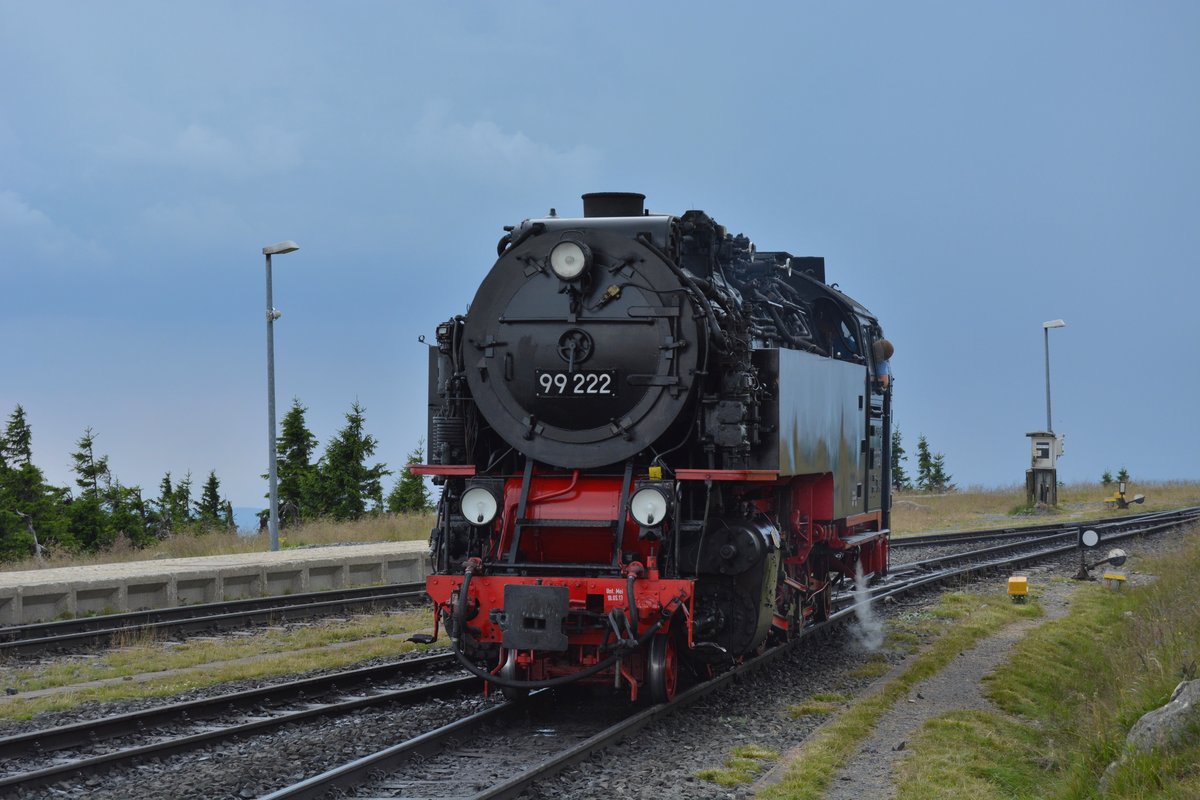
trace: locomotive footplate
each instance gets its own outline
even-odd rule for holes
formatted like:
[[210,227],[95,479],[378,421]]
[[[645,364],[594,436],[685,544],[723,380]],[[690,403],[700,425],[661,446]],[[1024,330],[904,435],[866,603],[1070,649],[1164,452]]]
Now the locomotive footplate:
[[563,632],[563,622],[569,611],[569,590],[566,586],[524,585],[509,584],[504,587],[504,611],[498,620],[503,633],[502,645],[510,650],[536,650],[561,652],[567,650],[568,638]]

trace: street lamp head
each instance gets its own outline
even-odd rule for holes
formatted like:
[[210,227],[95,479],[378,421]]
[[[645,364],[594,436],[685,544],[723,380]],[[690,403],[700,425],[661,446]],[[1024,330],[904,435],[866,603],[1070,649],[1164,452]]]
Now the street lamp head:
[[1064,320],[1060,319],[1048,321],[1043,323],[1043,329],[1058,328],[1065,327],[1066,324]]
[[264,247],[262,251],[264,255],[284,254],[294,252],[300,248],[294,241],[287,240]]

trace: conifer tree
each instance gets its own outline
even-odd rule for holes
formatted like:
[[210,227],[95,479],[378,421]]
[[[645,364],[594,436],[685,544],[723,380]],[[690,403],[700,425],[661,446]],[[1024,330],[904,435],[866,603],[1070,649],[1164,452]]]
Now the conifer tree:
[[121,535],[136,547],[143,547],[155,537],[149,522],[146,506],[139,486],[125,486],[115,477],[108,482],[104,492],[105,504],[109,513],[112,536],[111,540],[102,544],[107,547]]
[[408,454],[406,465],[387,500],[387,510],[392,513],[421,513],[430,509],[432,505],[423,477],[410,471],[409,466],[423,463],[423,439],[414,451]]
[[918,441],[918,465],[917,488],[923,491],[932,492],[953,491],[955,487],[951,482],[952,477],[945,472],[944,455],[940,452],[935,454],[931,452],[926,438],[923,434]]
[[18,404],[10,415],[2,441],[3,441],[4,462],[9,469],[17,469],[32,462],[31,431],[27,421],[23,407]]
[[892,432],[890,454],[890,467],[892,488],[897,491],[912,490],[912,483],[903,466],[906,452],[901,443],[901,433],[898,427]]
[[54,544],[70,548],[73,544],[63,509],[68,498],[65,490],[47,484],[41,471],[32,461],[32,435],[23,407],[18,404],[10,416],[0,443],[0,556],[7,558],[27,556],[35,551],[35,534],[38,545]]
[[94,451],[95,435],[91,427],[86,427],[83,435],[77,442],[78,450],[71,455],[75,464],[73,471],[77,474],[76,483],[83,492],[84,496],[99,497],[101,484],[109,474],[107,455],[96,458]]
[[174,500],[174,492],[171,480],[171,473],[167,470],[160,482],[159,495],[157,499],[153,501],[153,518],[155,534],[160,538],[164,538],[170,535],[174,528],[173,512]]
[[107,488],[111,482],[106,456],[97,459],[95,455],[95,435],[89,426],[77,443],[78,450],[72,454],[77,485],[81,491],[80,496],[73,501],[69,510],[69,526],[72,536],[85,548],[94,551],[111,544],[115,539],[111,515],[105,507],[105,496],[101,490],[102,482]]
[[203,486],[200,499],[194,503],[197,518],[203,526],[210,529],[218,527],[222,524],[221,515],[221,501],[219,487],[219,481],[214,470],[212,470]]
[[944,455],[938,451],[932,458],[931,468],[928,482],[929,486],[929,491],[935,491],[940,492],[953,491],[955,487],[951,482],[951,476],[945,472],[944,463]]
[[930,491],[930,477],[933,465],[933,458],[929,448],[927,440],[925,436],[921,435],[918,440],[918,465],[916,487],[922,491]]
[[367,511],[367,500],[373,500],[377,511],[382,495],[382,477],[391,473],[382,462],[367,467],[366,460],[374,454],[378,444],[376,439],[365,432],[365,410],[356,400],[346,418],[347,424],[329,443],[318,466],[320,503],[320,512],[339,520],[357,519]]
[[191,497],[192,477],[189,469],[181,481],[176,484],[171,505],[171,515],[173,530],[182,531],[192,520],[192,504]]
[[317,510],[316,486],[317,469],[313,461],[313,456],[318,443],[316,436],[307,428],[304,416],[307,410],[297,398],[293,398],[293,404],[281,422],[281,434],[277,439],[277,471],[281,526],[287,526],[302,518],[312,516]]

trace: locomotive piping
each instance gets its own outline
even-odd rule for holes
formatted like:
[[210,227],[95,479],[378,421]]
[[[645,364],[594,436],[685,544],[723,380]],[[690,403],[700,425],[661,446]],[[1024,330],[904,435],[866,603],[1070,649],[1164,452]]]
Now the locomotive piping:
[[527,226],[522,225],[519,235],[514,238],[511,232],[507,232],[499,241],[497,245],[498,256],[502,256],[508,250],[517,247],[527,239],[534,235],[538,235],[545,231],[545,223],[537,222]]
[[[522,681],[503,678],[475,665],[461,649],[461,644],[454,640],[454,649],[456,657],[469,672],[489,682],[505,688],[526,689],[552,688],[569,684],[594,675],[615,664],[621,658],[621,654],[614,655],[577,673],[539,681]],[[666,619],[664,618],[653,625],[636,643],[636,647],[643,647],[660,630]]]
[[661,258],[672,271],[691,291],[699,301],[705,313],[706,325],[710,331],[711,342],[714,346],[720,343],[720,349],[724,351],[724,335],[717,323],[715,313],[709,300],[696,284],[692,277],[676,264],[674,260],[654,243],[650,236],[639,232],[636,239]]
[[632,572],[628,575],[626,596],[631,625],[631,630],[636,633],[639,621],[638,610],[634,597],[634,586],[635,576]]

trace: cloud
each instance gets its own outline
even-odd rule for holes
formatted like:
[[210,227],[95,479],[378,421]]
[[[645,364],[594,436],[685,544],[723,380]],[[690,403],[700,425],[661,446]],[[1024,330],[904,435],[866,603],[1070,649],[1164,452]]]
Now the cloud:
[[35,229],[46,231],[53,227],[47,215],[31,206],[13,191],[0,191],[0,226],[8,228]]
[[47,261],[104,262],[108,260],[107,253],[103,247],[94,241],[84,239],[55,223],[46,213],[27,202],[22,196],[10,190],[0,190],[0,230],[3,234],[3,251],[16,261],[21,257]]
[[300,137],[293,133],[269,126],[257,126],[235,134],[228,134],[203,124],[191,123],[183,127],[165,131],[151,137],[124,134],[114,142],[97,148],[100,154],[111,159],[159,167],[172,167],[202,172],[218,171],[228,177],[257,177],[262,175],[290,171],[302,162]]
[[580,144],[568,147],[557,147],[535,140],[521,130],[507,131],[491,120],[464,122],[450,120],[446,107],[437,107],[425,112],[413,130],[400,142],[406,157],[419,164],[497,179],[509,179],[562,174],[591,174],[598,165],[601,154],[595,148]]
[[235,206],[225,202],[201,199],[194,202],[172,204],[158,203],[146,208],[139,214],[137,222],[137,233],[139,237],[195,242],[207,242],[234,239],[251,233],[251,227]]

